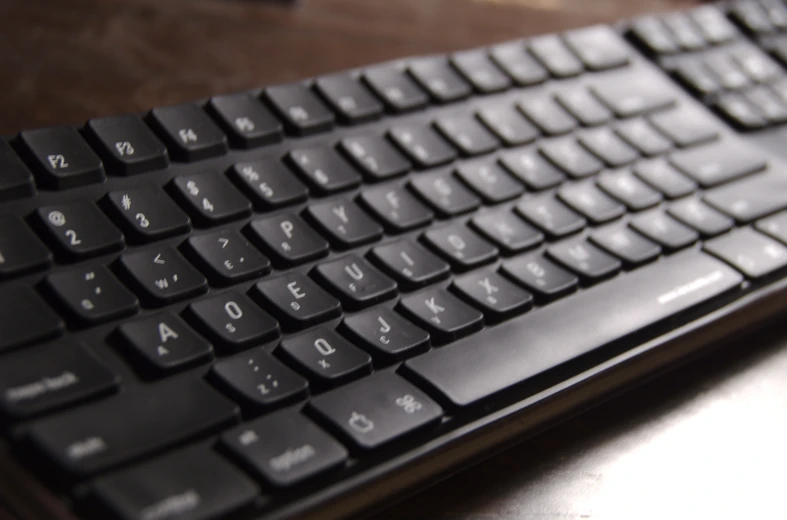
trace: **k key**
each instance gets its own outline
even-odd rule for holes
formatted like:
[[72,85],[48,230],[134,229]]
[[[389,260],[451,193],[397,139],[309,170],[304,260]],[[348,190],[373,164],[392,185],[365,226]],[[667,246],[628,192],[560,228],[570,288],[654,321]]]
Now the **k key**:
[[483,325],[483,315],[478,311],[464,303],[443,289],[431,288],[401,299],[398,308],[403,314],[428,331],[436,343],[447,343],[481,329]]

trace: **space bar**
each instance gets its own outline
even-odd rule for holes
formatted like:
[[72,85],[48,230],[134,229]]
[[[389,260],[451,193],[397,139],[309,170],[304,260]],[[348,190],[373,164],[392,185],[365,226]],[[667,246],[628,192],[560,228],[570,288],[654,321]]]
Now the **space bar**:
[[407,361],[402,368],[403,374],[426,384],[456,407],[470,405],[588,352],[616,341],[740,286],[743,280],[740,274],[713,258],[694,249],[674,256],[573,295],[512,321]]

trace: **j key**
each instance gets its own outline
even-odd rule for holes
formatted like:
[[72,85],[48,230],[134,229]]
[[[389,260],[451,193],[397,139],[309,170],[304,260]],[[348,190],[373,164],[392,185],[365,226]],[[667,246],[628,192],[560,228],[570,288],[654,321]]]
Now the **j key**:
[[498,249],[461,224],[456,225],[428,230],[424,235],[424,240],[429,247],[443,257],[458,269],[463,270],[478,266],[496,260]]
[[584,148],[572,137],[564,138],[546,141],[540,145],[540,152],[563,171],[576,178],[584,177],[598,173],[604,165],[593,155]]
[[540,83],[548,79],[549,75],[545,68],[540,64],[526,51],[524,43],[520,42],[514,42],[495,46],[490,51],[490,56],[495,63],[510,76],[511,76],[518,85],[525,86]]
[[221,126],[227,133],[233,146],[245,148],[251,148],[279,141],[282,137],[282,125],[260,101],[246,93],[217,96],[210,99],[206,107],[215,117]]
[[365,82],[384,102],[389,110],[393,112],[403,112],[418,109],[426,106],[429,100],[427,95],[416,85],[414,81],[401,70],[391,66],[380,66],[367,70],[362,77]]
[[559,185],[566,177],[535,148],[527,148],[510,152],[503,155],[500,160],[501,164],[510,172],[525,184],[531,190],[538,191]]
[[634,267],[648,262],[658,257],[661,252],[661,247],[643,237],[627,227],[619,225],[605,227],[592,233],[590,239],[593,243],[622,260],[627,267]]
[[280,330],[277,322],[268,314],[261,309],[247,297],[236,292],[232,291],[191,304],[188,308],[188,313],[195,327],[207,337],[215,345],[222,348],[223,352],[233,352],[270,341],[280,336]]
[[383,107],[359,81],[347,74],[336,74],[329,76],[325,76],[317,79],[314,84],[315,89],[339,116],[340,120],[349,123],[358,123],[375,119],[383,113]]
[[626,208],[597,188],[593,183],[587,182],[581,183],[567,184],[558,189],[558,197],[569,206],[583,215],[594,224],[600,224],[619,217],[625,213]]
[[704,63],[719,80],[723,87],[729,90],[740,90],[750,85],[751,81],[729,54],[719,54],[706,57]]
[[547,254],[554,260],[568,269],[580,275],[585,281],[594,282],[617,274],[621,267],[621,262],[615,258],[583,240],[566,241],[550,246],[547,250]]
[[309,406],[311,411],[329,424],[331,428],[362,450],[371,450],[396,440],[415,431],[425,428],[439,421],[443,414],[442,409],[424,393],[400,377],[390,372],[381,372],[350,385],[327,393],[312,400]]
[[347,317],[342,323],[341,332],[355,343],[360,345],[376,359],[386,362],[401,360],[427,350],[429,346],[429,334],[423,330],[415,326],[387,307],[380,307]]
[[634,21],[631,28],[632,34],[637,40],[645,45],[651,54],[659,55],[662,54],[672,54],[678,52],[679,48],[672,35],[667,29],[660,19],[654,16],[650,16],[640,18]]
[[59,335],[65,327],[63,320],[58,316],[30,286],[17,283],[8,283],[0,287],[0,301],[14,303],[0,306],[0,352],[16,347],[39,341]]
[[255,206],[261,209],[266,210],[280,207],[306,200],[309,190],[296,178],[294,174],[279,161],[275,159],[264,159],[256,162],[236,164],[229,173],[246,194],[250,196]]
[[758,221],[755,226],[757,230],[766,234],[780,241],[785,244],[787,244],[787,212],[782,212],[775,215]]
[[547,69],[554,77],[563,78],[578,75],[584,70],[583,64],[577,58],[556,35],[549,35],[535,38],[530,41],[528,45],[530,51]]
[[547,135],[558,135],[567,133],[573,130],[577,125],[577,121],[564,110],[553,98],[542,95],[540,96],[530,96],[520,101],[517,106],[527,118],[531,120],[541,131]]
[[698,231],[702,236],[714,236],[729,230],[733,227],[734,223],[733,219],[713,209],[695,198],[688,198],[674,203],[668,208],[668,213],[675,218]]
[[633,219],[630,223],[631,227],[652,241],[656,242],[668,251],[672,251],[683,248],[696,242],[699,237],[698,233],[692,229],[680,223],[674,219],[659,211],[653,211],[639,216]]
[[352,309],[364,308],[392,297],[396,294],[397,284],[357,255],[352,254],[333,261],[318,265],[314,270],[313,274],[321,284],[340,299],[345,307]]
[[4,357],[0,373],[0,409],[3,415],[17,418],[26,417],[59,408],[80,401],[108,393],[116,389],[120,378],[111,372],[83,347],[70,341],[62,341],[56,343],[24,350]]
[[365,190],[360,196],[359,200],[377,219],[382,221],[386,228],[395,232],[400,232],[426,225],[434,219],[434,213],[418,200],[405,188],[397,186],[386,186]]
[[664,137],[643,119],[633,119],[620,122],[616,127],[616,131],[621,138],[628,143],[633,146],[642,154],[646,156],[652,156],[659,155],[669,150],[672,146],[671,142]]
[[162,189],[156,186],[147,186],[110,192],[106,198],[108,209],[117,217],[116,221],[122,228],[125,234],[139,242],[146,242],[185,232],[190,229],[190,219],[169,197]]
[[486,52],[477,50],[471,50],[462,52],[454,53],[451,58],[451,63],[467,81],[471,83],[476,91],[483,93],[491,93],[507,89],[511,84],[511,80],[491,61]]
[[579,137],[580,143],[591,152],[602,160],[610,167],[619,167],[630,163],[639,158],[638,152],[633,148],[627,144],[608,127],[591,129],[587,131]]
[[335,150],[325,147],[316,147],[314,148],[294,150],[288,154],[288,159],[298,172],[317,193],[326,194],[348,189],[360,185],[361,177]]
[[273,486],[279,488],[288,487],[322,474],[341,465],[347,458],[347,450],[337,441],[296,411],[287,411],[246,423],[223,435],[221,439],[221,447],[256,476],[260,477]]
[[718,210],[733,218],[740,223],[747,223],[785,208],[787,204],[787,184],[782,175],[775,172],[761,175],[712,190],[704,195],[704,201]]
[[150,111],[148,119],[152,126],[157,130],[168,146],[173,157],[179,160],[191,162],[225,154],[227,150],[227,138],[221,130],[200,107],[191,103],[186,103],[180,105],[156,108]]
[[281,119],[285,121],[288,130],[299,135],[309,135],[330,130],[334,124],[334,115],[322,101],[315,94],[302,84],[292,84],[270,87],[265,89],[264,96]]
[[57,189],[67,189],[91,183],[102,182],[105,177],[102,162],[74,128],[61,126],[49,128],[25,131],[19,134],[20,142],[24,147],[36,172],[40,177],[38,180],[41,185]]
[[747,130],[758,129],[766,126],[768,121],[758,109],[742,95],[735,93],[731,93],[721,96],[716,102],[716,108],[734,124],[738,127]]
[[614,198],[623,203],[631,210],[636,211],[658,204],[662,199],[662,195],[626,170],[622,170],[602,175],[598,180],[598,186],[605,192]]
[[451,117],[443,117],[437,120],[435,125],[438,130],[444,136],[464,155],[469,156],[478,155],[490,152],[499,147],[499,142],[481,123],[471,116],[455,116]]
[[570,293],[577,289],[578,281],[577,277],[538,254],[532,254],[524,257],[520,257],[504,262],[501,269],[504,274],[538,296],[544,299],[553,299]]
[[290,330],[298,330],[326,320],[341,316],[341,306],[339,301],[302,274],[297,272],[293,272],[260,282],[255,287],[255,296],[259,298],[265,309],[275,314],[285,329]]
[[36,213],[51,243],[64,258],[71,259],[82,259],[122,248],[124,244],[123,235],[91,201],[79,201],[72,203],[38,208]]
[[716,6],[707,5],[694,8],[689,14],[693,19],[706,40],[713,44],[723,43],[736,38],[739,36],[738,30],[734,26],[720,11]]
[[119,265],[128,277],[128,281],[143,300],[152,305],[161,305],[207,291],[207,280],[172,247],[158,247],[124,254],[119,261]]
[[492,242],[506,254],[511,254],[536,246],[544,240],[544,235],[510,211],[498,211],[481,214],[475,217],[470,221],[470,225],[483,236]]
[[447,277],[450,272],[450,266],[439,258],[419,245],[409,240],[400,240],[396,242],[373,248],[369,257],[384,271],[394,277],[399,284],[408,289],[422,286]]
[[537,128],[526,119],[517,111],[511,107],[504,106],[482,108],[478,111],[477,116],[506,146],[514,146],[528,143],[533,141],[540,133]]
[[634,166],[633,171],[637,177],[663,194],[666,198],[673,199],[687,195],[694,192],[697,188],[697,184],[693,181],[679,172],[662,158],[658,158],[645,162],[640,162]]
[[749,228],[735,230],[730,233],[712,240],[705,243],[704,249],[743,273],[750,278],[760,278],[781,269],[787,265],[787,247],[776,241]]
[[773,123],[784,123],[787,119],[787,104],[775,93],[767,86],[758,86],[748,90],[742,95],[751,103],[765,116],[767,120]]
[[215,364],[210,375],[213,382],[223,390],[227,391],[247,409],[253,412],[268,411],[300,400],[308,396],[308,382],[301,376],[261,349],[253,349],[247,352],[220,361]]
[[551,195],[526,198],[515,207],[517,212],[541,230],[551,237],[558,238],[579,231],[587,225],[585,218],[571,210]]
[[391,129],[388,134],[391,140],[420,168],[429,168],[450,162],[456,158],[456,151],[430,127],[398,126]]
[[606,123],[612,118],[612,113],[604,106],[584,88],[577,88],[558,93],[556,96],[557,101],[580,122],[583,126],[594,126]]
[[82,324],[95,324],[135,313],[138,307],[137,298],[126,289],[112,274],[106,267],[99,265],[63,271],[50,275],[46,279],[46,285],[67,313],[72,318]]
[[451,175],[442,173],[437,173],[417,177],[410,181],[410,186],[416,194],[442,216],[453,216],[475,210],[480,204],[480,199]]
[[470,86],[452,69],[447,60],[438,57],[436,58],[420,58],[412,61],[409,66],[408,71],[418,84],[429,93],[432,98],[441,103],[452,102],[469,96],[472,90]]
[[301,218],[294,214],[284,213],[269,218],[254,220],[249,224],[249,228],[255,240],[266,253],[283,266],[289,267],[295,264],[304,263],[328,254],[329,243],[309,227]]
[[622,78],[618,76],[596,80],[592,88],[593,93],[619,117],[630,117],[668,107],[675,102],[674,88],[664,78],[653,73],[641,71],[637,71],[637,74],[631,74]]
[[484,314],[486,320],[491,321],[506,319],[523,312],[532,307],[534,298],[530,294],[494,272],[481,271],[465,275],[454,280],[451,289],[467,302],[481,310]]
[[146,368],[158,375],[164,374],[188,367],[211,358],[213,354],[213,349],[210,343],[197,334],[177,316],[169,312],[165,312],[146,319],[124,323],[118,328],[118,332],[128,353]]
[[23,221],[17,217],[8,215],[0,217],[0,279],[46,268],[52,264],[52,255],[44,245]]
[[23,198],[32,195],[35,191],[33,177],[31,173],[13,150],[6,140],[0,138],[0,201],[11,200],[17,198]]
[[181,379],[122,394],[106,400],[46,419],[37,421],[30,426],[28,435],[32,445],[45,454],[63,472],[74,476],[85,477],[110,468],[148,453],[217,429],[225,425],[237,422],[238,407],[199,379]]
[[717,141],[704,146],[675,152],[670,156],[670,163],[704,187],[711,187],[764,169],[767,165],[767,158],[756,149],[738,140],[729,139]]
[[259,495],[259,488],[242,472],[206,447],[190,447],[103,477],[91,483],[91,496],[94,503],[99,503],[102,516],[129,520],[163,518],[158,512],[165,511],[179,511],[173,514],[165,513],[172,519],[176,515],[185,518],[202,519],[230,514],[252,502]]
[[335,200],[335,201],[312,205],[308,207],[306,213],[316,226],[328,236],[333,243],[339,247],[346,248],[378,240],[383,235],[383,228],[373,220],[353,202],[346,200]]
[[380,180],[403,174],[410,170],[412,164],[386,140],[376,136],[360,136],[345,138],[339,143],[339,147],[370,180]]
[[686,50],[696,50],[701,49],[707,45],[697,27],[696,28],[686,13],[671,13],[662,17],[662,20],[674,37],[679,46]]
[[138,115],[124,115],[93,119],[86,124],[85,128],[94,143],[98,145],[99,151],[112,170],[120,172],[125,175],[132,175],[154,170],[166,168],[169,164],[169,157],[165,146],[145,124]]
[[522,194],[524,190],[522,185],[511,177],[498,163],[477,162],[463,164],[456,171],[457,176],[488,203],[497,203],[517,197]]
[[429,332],[434,343],[441,344],[450,342],[479,330],[483,327],[483,317],[481,313],[463,302],[441,288],[431,288],[403,298],[399,302],[397,309],[409,319]]
[[260,276],[270,272],[270,261],[255,248],[237,231],[230,229],[226,229],[212,233],[190,237],[186,244],[192,255],[190,257],[215,285],[224,285]]
[[289,360],[317,384],[324,386],[332,386],[340,384],[372,372],[371,357],[365,352],[350,343],[339,335],[332,329],[321,327],[299,335],[289,337],[281,342],[276,352]]
[[213,171],[200,174],[178,176],[172,182],[173,190],[177,197],[182,201],[196,221],[205,225],[214,225],[249,215],[251,211],[251,204],[224,176]]
[[686,105],[679,108],[651,115],[648,119],[655,127],[674,142],[677,146],[686,147],[715,139],[719,134],[719,123],[706,112]]
[[571,31],[565,34],[564,38],[568,46],[581,60],[588,69],[595,70],[603,70],[623,66],[629,62],[627,46],[610,26],[597,25],[587,28]]

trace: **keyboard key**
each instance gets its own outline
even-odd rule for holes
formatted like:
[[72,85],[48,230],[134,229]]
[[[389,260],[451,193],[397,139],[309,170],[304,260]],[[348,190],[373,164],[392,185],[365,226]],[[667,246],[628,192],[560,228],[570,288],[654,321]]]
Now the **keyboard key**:
[[400,377],[390,372],[381,372],[344,387],[314,398],[309,405],[309,410],[339,434],[361,450],[371,450],[392,442],[411,433],[429,426],[439,421],[443,414],[442,409],[424,393]]
[[525,222],[510,211],[498,211],[485,213],[474,217],[470,222],[471,226],[483,236],[489,240],[506,254],[512,254],[536,246],[544,240],[543,234]]
[[234,291],[230,291],[220,295],[193,303],[188,308],[188,315],[196,328],[224,353],[234,352],[271,341],[280,336],[280,330],[277,322],[272,317],[257,306],[247,297]]
[[169,197],[162,189],[156,186],[144,186],[125,190],[112,191],[105,198],[107,208],[123,231],[127,238],[141,242],[147,242],[190,231],[190,219]]
[[549,236],[555,238],[559,238],[581,230],[587,225],[587,221],[581,216],[570,209],[556,199],[552,194],[543,196],[526,198],[516,205],[516,211],[523,217]]
[[538,191],[553,187],[558,185],[566,179],[562,172],[559,170],[534,148],[526,148],[513,151],[505,154],[501,156],[500,162],[507,170],[524,183],[531,190]]
[[738,140],[726,139],[702,146],[675,152],[670,156],[670,163],[682,172],[696,181],[703,187],[711,187],[764,169],[767,165],[767,158],[756,149]]
[[329,250],[329,243],[314,231],[297,215],[289,213],[283,213],[275,216],[251,221],[249,229],[255,242],[276,262],[285,267],[289,267],[325,256]]
[[216,96],[211,98],[206,106],[229,136],[233,145],[242,148],[251,148],[280,141],[282,137],[282,125],[261,102],[246,92],[228,95]]
[[706,112],[699,109],[687,106],[683,106],[679,108],[655,114],[649,117],[650,122],[660,131],[674,142],[678,147],[687,147],[716,139],[719,134],[719,123]]
[[339,147],[368,178],[373,181],[385,179],[406,173],[411,169],[411,163],[386,140],[376,136],[359,136],[345,138],[339,143]]
[[375,241],[381,238],[383,233],[383,228],[372,219],[352,201],[339,199],[328,202],[310,205],[305,212],[313,223],[327,236],[336,247],[347,248]]
[[712,190],[704,195],[703,200],[716,209],[735,219],[739,223],[744,224],[786,208],[787,204],[787,184],[780,174],[771,173],[766,175],[761,175]]
[[612,220],[621,216],[625,213],[626,208],[600,190],[592,182],[585,182],[565,185],[558,189],[558,197],[569,206],[583,215],[590,221],[595,224],[600,224]]
[[650,53],[655,55],[668,54],[673,54],[679,51],[678,45],[671,34],[661,20],[655,16],[640,17],[632,23],[631,28],[632,35],[641,43],[643,44]]
[[450,217],[474,210],[480,205],[480,199],[454,177],[446,173],[436,173],[427,175],[417,176],[410,181],[410,186],[417,195],[442,216]]
[[426,94],[416,85],[414,81],[401,70],[392,66],[379,66],[371,69],[367,69],[363,75],[363,80],[371,89],[378,96],[383,100],[387,108],[393,112],[405,112],[425,107],[429,100]]
[[114,391],[118,387],[119,377],[110,371],[83,347],[69,340],[29,349],[3,357],[3,362],[0,368],[0,409],[5,417],[23,418],[64,407],[80,401],[100,396]]
[[94,404],[38,421],[30,425],[28,437],[32,445],[56,466],[58,470],[70,476],[85,477],[101,472],[145,454],[212,431],[238,420],[238,407],[199,379],[181,379],[130,392],[126,392]]
[[655,211],[640,215],[631,220],[630,224],[632,228],[646,237],[662,246],[666,251],[674,251],[689,246],[698,240],[699,236],[697,232],[663,213],[659,211]]
[[787,244],[787,212],[782,212],[770,217],[760,220],[755,224],[755,228],[759,231],[768,235],[780,241],[785,244]]
[[522,185],[516,181],[496,162],[463,163],[456,171],[457,175],[466,185],[483,198],[485,202],[493,204],[516,198],[523,193],[524,189]]
[[678,63],[673,72],[677,79],[692,92],[702,97],[719,93],[724,88],[716,76],[702,59],[695,57],[690,57],[682,60]]
[[294,174],[279,161],[275,159],[265,159],[256,162],[235,164],[230,171],[231,176],[246,194],[250,196],[255,206],[263,210],[273,209],[303,201],[308,197],[308,189],[296,178]]
[[174,193],[186,207],[188,212],[194,217],[195,221],[207,225],[214,225],[246,216],[251,215],[251,204],[225,177],[214,172],[208,172],[199,174],[178,176],[171,182]]
[[594,126],[606,123],[612,118],[612,113],[604,106],[584,88],[574,88],[576,89],[560,92],[555,96],[558,102],[573,116],[584,126]]
[[330,130],[334,124],[334,115],[317,96],[301,83],[269,87],[264,90],[264,97],[277,114],[285,123],[288,130],[298,135],[309,135]]
[[490,51],[490,56],[494,62],[512,78],[519,86],[528,86],[543,82],[549,77],[547,70],[540,64],[527,52],[523,42],[511,42],[494,46]]
[[326,288],[340,299],[345,307],[351,309],[358,309],[366,307],[390,298],[396,295],[397,284],[357,255],[351,254],[330,262],[322,263],[314,269],[313,274],[321,285]]
[[27,197],[33,195],[35,191],[33,176],[24,164],[16,154],[6,140],[0,138],[0,201],[3,201]]
[[559,135],[567,133],[573,130],[577,125],[576,120],[572,117],[552,98],[544,95],[534,96],[532,95],[519,101],[517,106],[522,113],[540,129],[545,135]]
[[724,261],[750,278],[761,278],[781,269],[787,265],[787,247],[776,241],[749,228],[735,230],[730,233],[712,240],[705,243],[704,250]]
[[724,43],[739,37],[739,33],[735,26],[728,20],[716,6],[708,5],[693,8],[689,13],[706,40],[713,44],[717,44]]
[[669,207],[668,212],[671,216],[675,218],[698,231],[702,236],[714,236],[727,231],[733,227],[734,220],[722,214],[703,203],[698,199],[692,197],[676,202]]
[[633,171],[636,176],[660,192],[668,199],[675,199],[692,193],[698,188],[695,182],[684,176],[662,158],[659,158],[645,162],[640,162],[634,166]]
[[578,278],[569,272],[556,265],[539,254],[532,254],[522,257],[514,258],[503,263],[501,269],[504,274],[542,299],[553,299],[573,292],[578,287]]
[[429,224],[434,219],[434,213],[418,200],[405,188],[398,186],[385,186],[366,190],[360,194],[359,202],[375,216],[378,220],[382,221],[384,226],[392,232],[401,232]]
[[457,224],[449,226],[430,229],[424,233],[423,239],[430,248],[448,261],[458,270],[466,270],[495,260],[498,254],[498,249],[461,224]]
[[347,458],[347,450],[338,442],[299,413],[292,411],[287,411],[247,423],[223,435],[220,447],[255,475],[276,488],[285,488],[320,475],[342,465]]
[[477,120],[471,116],[450,116],[438,119],[435,124],[438,131],[446,138],[465,156],[471,156],[483,154],[490,152],[499,147],[499,143],[495,137]]
[[439,258],[419,245],[409,240],[405,239],[374,248],[370,253],[370,259],[374,262],[385,272],[393,277],[403,288],[410,289],[426,285],[448,277],[450,270],[450,266]]
[[623,118],[636,116],[671,106],[675,101],[675,96],[673,88],[664,77],[658,75],[654,72],[637,71],[637,74],[628,75],[623,78],[618,76],[596,79],[591,88],[592,92],[609,108],[619,117]]
[[253,295],[260,300],[263,307],[275,315],[279,320],[283,328],[287,330],[296,330],[305,328],[317,323],[341,316],[341,306],[339,301],[302,274],[297,272],[292,272],[259,282],[255,287]]
[[327,194],[352,188],[360,184],[361,176],[340,156],[333,149],[325,147],[317,147],[305,149],[293,150],[288,155],[289,162],[306,181],[313,190],[320,194]]
[[746,130],[750,130],[762,128],[767,125],[767,120],[755,106],[744,97],[736,93],[730,93],[719,97],[716,102],[716,108],[729,120],[739,128]]
[[127,277],[126,282],[131,285],[144,302],[150,305],[161,305],[186,298],[207,291],[207,280],[172,247],[157,247],[150,249],[126,253],[119,259],[119,266]]
[[165,141],[173,158],[188,162],[206,159],[212,157],[223,155],[227,152],[227,138],[221,130],[200,107],[192,103],[185,103],[179,105],[155,108],[149,112],[148,121]]
[[734,91],[743,89],[751,84],[751,80],[729,54],[716,54],[705,58],[704,63],[719,80],[721,84],[725,89]]
[[0,287],[0,301],[7,302],[13,302],[13,305],[0,305],[0,352],[60,335],[65,327],[63,320],[54,312],[34,290],[31,286],[18,283],[9,283]]
[[283,340],[275,352],[288,359],[317,384],[324,386],[335,386],[372,372],[371,357],[366,353],[356,347],[340,336],[332,329],[321,327],[299,335],[293,336]]
[[568,269],[578,274],[587,282],[596,282],[615,275],[621,269],[621,262],[601,250],[582,240],[565,241],[547,248],[547,253],[549,257]]
[[374,358],[386,362],[401,360],[427,350],[429,346],[429,334],[409,322],[387,307],[379,307],[345,318],[342,323],[340,331],[346,336],[369,352]]
[[568,46],[581,60],[589,70],[602,70],[624,66],[629,62],[627,46],[611,27],[602,25],[598,25],[590,27],[571,31],[565,34],[564,38]]
[[98,183],[104,180],[105,176],[101,159],[97,156],[74,128],[61,126],[56,127],[25,131],[19,134],[19,139],[38,177],[37,181],[40,185],[58,190],[72,188],[92,183]]
[[479,330],[483,327],[483,315],[454,296],[440,288],[431,288],[403,298],[399,302],[397,309],[416,324],[429,332],[433,343],[442,344],[450,342]]
[[604,166],[602,162],[584,148],[572,137],[566,137],[566,138],[551,140],[543,142],[540,146],[540,151],[551,162],[557,166],[563,171],[576,178],[584,177],[598,173]]
[[542,65],[544,65],[553,77],[562,78],[579,75],[583,72],[584,68],[581,61],[570,51],[557,35],[548,35],[534,38],[528,42],[528,47],[530,51]]
[[769,56],[762,52],[753,48],[741,48],[733,51],[734,58],[739,65],[752,80],[757,83],[767,83],[777,79],[782,75],[782,71],[778,64],[772,60]]
[[661,247],[643,237],[626,226],[625,225],[610,226],[597,230],[590,235],[590,240],[601,248],[622,260],[626,267],[635,267],[644,264],[658,257],[661,253]]
[[430,127],[402,126],[395,126],[389,132],[389,138],[420,168],[431,168],[454,160],[457,155],[454,149]]
[[92,202],[82,200],[72,203],[38,208],[36,212],[39,221],[42,225],[50,244],[56,249],[61,256],[69,260],[83,259],[123,248],[124,244],[123,235]]
[[672,146],[671,142],[659,133],[643,119],[632,119],[620,122],[616,127],[615,130],[620,137],[629,144],[633,146],[641,153],[646,156],[652,156],[659,155],[669,150]]
[[478,111],[477,116],[483,124],[484,124],[502,141],[505,146],[513,146],[525,144],[533,141],[540,133],[537,128],[521,115],[518,111],[511,107],[506,106],[485,107]]
[[602,127],[588,130],[579,137],[580,143],[587,149],[611,167],[618,167],[629,164],[639,158],[639,153],[633,148],[627,144],[608,127]]
[[472,50],[454,53],[450,59],[453,66],[457,69],[464,79],[470,82],[476,91],[487,94],[507,89],[511,84],[511,80],[492,62],[487,54],[482,50]]
[[212,233],[190,237],[185,245],[191,254],[188,258],[206,274],[213,285],[225,285],[252,278],[258,277],[270,272],[270,261],[255,248],[237,231],[230,229],[226,229]]
[[472,91],[471,87],[453,70],[446,59],[440,57],[428,58],[418,58],[412,61],[408,68],[409,73],[423,89],[427,91],[434,100],[441,103],[445,103],[459,100],[469,96]]
[[626,170],[614,172],[603,174],[598,181],[598,186],[608,194],[619,201],[625,204],[630,210],[637,211],[658,204],[662,199],[662,195],[653,189]]
[[769,122],[779,124],[787,121],[787,104],[775,93],[768,86],[757,86],[748,90],[743,94],[745,98],[759,110],[766,118]]
[[782,31],[787,27],[787,9],[781,3],[776,0],[761,0],[760,2],[763,7],[764,8],[769,19],[776,29]]
[[678,13],[668,13],[662,17],[662,21],[673,36],[678,45],[685,50],[692,51],[698,50],[705,47],[706,43],[699,30],[692,22],[692,21],[686,13],[680,12]]
[[86,124],[85,129],[104,160],[108,163],[111,170],[119,172],[125,175],[132,175],[165,168],[169,165],[169,159],[166,147],[144,123],[138,115],[124,115],[92,119]]
[[483,312],[486,321],[491,321],[503,320],[522,313],[533,306],[533,296],[494,272],[481,271],[468,274],[454,280],[451,288],[458,296]]
[[383,113],[383,107],[359,81],[347,74],[335,74],[328,76],[324,76],[316,80],[314,84],[315,89],[339,116],[341,121],[353,124],[375,119]]
[[137,298],[124,287],[107,268],[101,265],[82,267],[52,274],[46,278],[46,286],[70,317],[81,324],[96,324],[136,313],[138,306]]
[[0,217],[0,279],[48,268],[52,263],[52,255],[46,247],[20,218],[8,215]]

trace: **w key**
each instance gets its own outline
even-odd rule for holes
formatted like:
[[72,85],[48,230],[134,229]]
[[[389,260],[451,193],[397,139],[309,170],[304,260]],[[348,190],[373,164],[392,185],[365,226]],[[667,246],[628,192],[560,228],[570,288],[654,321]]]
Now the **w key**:
[[170,247],[161,247],[124,254],[118,262],[129,277],[129,282],[143,299],[154,305],[161,305],[203,292],[207,289],[207,280],[174,249]]
[[52,240],[53,245],[66,259],[82,259],[122,248],[124,243],[122,234],[92,202],[84,201],[79,201],[73,203],[39,208],[37,214],[47,233]]

